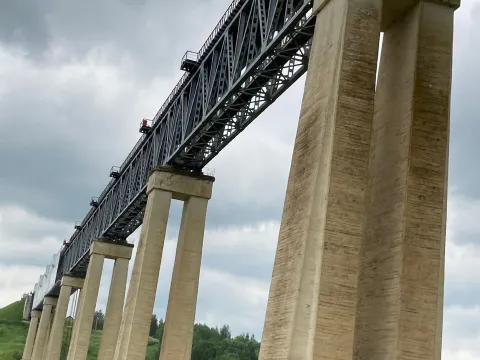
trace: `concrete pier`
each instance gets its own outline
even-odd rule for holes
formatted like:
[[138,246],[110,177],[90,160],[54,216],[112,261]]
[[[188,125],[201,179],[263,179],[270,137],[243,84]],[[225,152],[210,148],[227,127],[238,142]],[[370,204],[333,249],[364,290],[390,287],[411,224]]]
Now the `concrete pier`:
[[98,360],[112,360],[114,356],[122,319],[125,296],[129,261],[132,254],[133,246],[127,248],[128,250],[123,252],[122,257],[118,256],[115,261],[110,288],[102,334],[98,356]]
[[353,355],[359,254],[365,219],[365,191],[367,183],[369,154],[375,92],[375,83],[381,23],[382,0],[333,0],[316,2],[317,20],[312,46],[300,118],[296,137],[267,309],[260,354],[260,360],[296,360],[351,359]]
[[403,16],[385,30],[378,82],[370,159],[370,175],[368,193],[366,231],[362,247],[355,348],[355,359],[369,360],[392,359],[440,360],[441,355],[444,267],[448,165],[450,99],[452,70],[453,32],[454,9],[460,5],[459,1],[420,1]]
[[46,353],[44,360],[59,360],[60,358],[65,323],[70,297],[70,296],[74,290],[83,288],[84,279],[67,276],[63,276],[61,282],[61,286],[52,327]]
[[[313,5],[317,20],[281,226],[260,354],[260,360],[381,359],[440,359],[442,318],[450,96],[452,59],[453,13],[460,4],[460,0],[316,0]],[[380,30],[385,31],[378,85],[375,95],[375,75]]]
[[45,297],[39,325],[36,338],[32,356],[32,360],[43,360],[43,358],[47,344],[51,326],[53,310],[57,303],[57,298],[49,297]]
[[183,211],[171,284],[160,357],[160,360],[190,360],[193,336],[201,262],[203,245],[203,239],[207,209],[208,199],[197,197],[191,197],[185,202]]
[[34,346],[38,327],[40,318],[42,313],[41,311],[32,311],[31,313],[31,317],[28,331],[24,349],[22,360],[31,360]]
[[[113,243],[100,239],[93,241],[90,250],[90,260],[81,297],[77,322],[76,326],[77,328],[72,337],[71,341],[73,344],[69,352],[68,360],[86,360],[91,333],[102,272],[105,258],[112,259],[129,259],[131,255],[131,245]],[[119,314],[114,314],[113,318]]]
[[[158,281],[170,205],[172,198],[187,202],[184,212],[190,213],[189,218],[196,219],[204,219],[204,212],[206,208],[206,202],[200,199],[210,199],[214,178],[200,174],[179,171],[171,167],[165,166],[155,168],[150,175],[147,192],[148,199],[138,247],[124,312],[120,334],[114,360],[144,360],[148,341],[148,337]],[[195,303],[185,310],[190,314],[184,324],[182,319],[177,324],[184,327],[180,332],[183,339],[187,339],[193,327],[193,320],[190,326],[191,307],[196,305],[196,290],[188,293],[183,290],[178,290],[191,299],[195,298]],[[190,274],[188,269],[181,269],[182,277],[194,276],[189,280],[192,286],[198,286],[198,275],[194,272]],[[192,220],[192,234],[203,238],[203,232],[197,224],[196,220]],[[181,350],[175,359],[181,359],[186,350]],[[196,259],[194,263],[199,265],[198,251],[192,256]],[[180,319],[182,315],[172,314],[166,316]],[[170,339],[176,339],[169,337],[167,342],[162,345],[170,348]],[[179,260],[183,266],[187,266],[184,261]],[[171,312],[182,311],[184,309],[176,309]],[[189,346],[186,341],[185,347]]]

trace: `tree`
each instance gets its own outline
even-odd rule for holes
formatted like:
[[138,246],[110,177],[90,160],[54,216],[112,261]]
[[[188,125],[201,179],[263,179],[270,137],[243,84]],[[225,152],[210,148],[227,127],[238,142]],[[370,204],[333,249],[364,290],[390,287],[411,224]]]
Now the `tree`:
[[222,340],[225,339],[229,339],[231,338],[231,334],[230,329],[228,325],[224,325],[220,330],[220,336]]
[[94,316],[92,327],[92,330],[103,330],[104,320],[105,316],[102,311],[103,310],[97,310],[99,311],[95,311]]
[[156,316],[154,313],[152,316],[150,328],[149,335],[153,337],[154,337],[159,327],[158,321]]

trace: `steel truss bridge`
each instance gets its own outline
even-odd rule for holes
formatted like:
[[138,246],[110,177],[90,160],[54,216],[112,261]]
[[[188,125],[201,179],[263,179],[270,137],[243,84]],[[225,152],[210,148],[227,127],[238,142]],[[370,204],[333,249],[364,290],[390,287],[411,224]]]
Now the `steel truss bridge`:
[[111,172],[112,179],[98,198],[91,202],[92,207],[64,247],[54,257],[46,272],[35,286],[33,308],[41,307],[44,295],[56,295],[59,290],[59,281],[65,273],[82,276],[86,273],[89,260],[89,248],[92,240],[100,237],[122,242],[141,225],[147,200],[146,187],[150,170],[157,165],[168,164],[184,170],[199,171],[298,79],[306,72],[316,17],[312,15],[313,0],[234,0],[198,53],[187,53],[182,62],[184,74],[121,166]]

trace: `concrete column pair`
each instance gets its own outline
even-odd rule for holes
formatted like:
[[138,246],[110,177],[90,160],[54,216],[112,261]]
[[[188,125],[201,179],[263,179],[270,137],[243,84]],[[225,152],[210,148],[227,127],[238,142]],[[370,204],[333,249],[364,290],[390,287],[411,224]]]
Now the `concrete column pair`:
[[57,298],[51,297],[45,297],[44,300],[43,307],[34,344],[31,360],[43,360],[46,353],[47,345],[51,328],[53,311],[57,303]]
[[166,323],[160,359],[185,360],[190,358],[197,297],[205,222],[208,200],[211,196],[214,177],[178,171],[170,167],[157,167],[150,175],[147,192],[148,198],[138,247],[124,312],[120,334],[114,360],[144,360],[145,356],[158,281],[170,205],[172,198],[185,201],[184,205],[166,318]]
[[87,357],[95,310],[99,290],[102,271],[105,258],[116,260],[115,261],[106,312],[104,325],[98,359],[105,360],[112,358],[120,326],[128,272],[128,262],[131,257],[133,246],[128,244],[119,244],[100,239],[93,241],[90,251],[90,259],[83,289],[80,296],[80,300],[71,341],[68,357],[69,360],[86,360]]
[[70,298],[70,296],[76,289],[83,289],[84,279],[64,275],[61,281],[60,293],[59,295],[52,327],[44,360],[56,360],[60,359],[62,342],[63,340],[64,327]]
[[36,337],[39,323],[42,312],[33,310],[31,313],[31,318],[28,331],[25,345],[23,353],[22,360],[31,360],[35,342]]
[[[459,0],[406,1],[401,0],[316,0],[314,6],[317,19],[303,101],[294,150],[273,273],[260,354],[260,360],[385,359],[440,359],[442,321],[450,96],[454,10],[461,4]],[[380,30],[384,38],[377,89],[375,89]]]

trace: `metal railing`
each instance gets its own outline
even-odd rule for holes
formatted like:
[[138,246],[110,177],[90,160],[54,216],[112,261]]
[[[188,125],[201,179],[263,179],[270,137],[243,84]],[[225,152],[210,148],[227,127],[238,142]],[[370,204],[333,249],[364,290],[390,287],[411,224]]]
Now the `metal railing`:
[[221,19],[207,39],[206,41],[198,53],[198,59],[201,59],[207,49],[211,44],[220,31],[220,30],[226,22],[228,18],[234,11],[237,6],[248,0],[234,0],[230,5],[224,14]]

